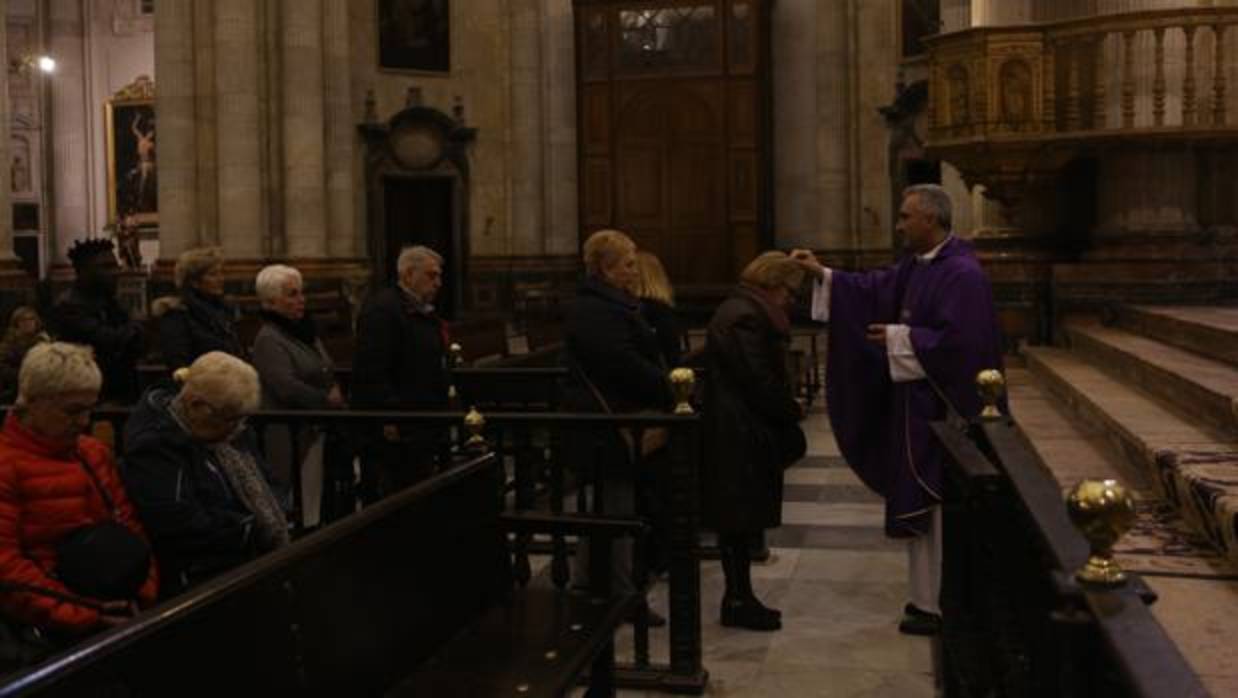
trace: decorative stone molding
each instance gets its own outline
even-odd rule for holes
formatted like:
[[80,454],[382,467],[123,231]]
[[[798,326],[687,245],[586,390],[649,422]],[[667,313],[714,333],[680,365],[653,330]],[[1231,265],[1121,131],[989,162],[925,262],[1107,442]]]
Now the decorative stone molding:
[[112,96],[112,101],[145,100],[154,100],[156,96],[155,91],[155,83],[148,75],[139,75],[133,82],[123,87]]

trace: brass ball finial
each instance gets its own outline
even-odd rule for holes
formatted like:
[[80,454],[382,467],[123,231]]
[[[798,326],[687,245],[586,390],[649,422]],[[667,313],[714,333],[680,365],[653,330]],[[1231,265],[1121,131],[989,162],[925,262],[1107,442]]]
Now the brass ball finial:
[[453,368],[461,366],[463,363],[463,358],[462,354],[463,350],[461,344],[452,342],[449,346],[448,350],[450,355],[450,363]]
[[465,449],[473,451],[484,452],[489,450],[488,444],[482,435],[486,422],[484,417],[475,407],[471,407],[464,418],[464,424],[466,428],[471,435],[466,441],[464,445]]
[[1091,549],[1091,554],[1087,562],[1075,575],[1079,581],[1100,586],[1119,586],[1126,582],[1126,575],[1114,559],[1112,547],[1133,525],[1136,514],[1133,500],[1128,491],[1116,480],[1108,479],[1104,480],[1086,479],[1077,484],[1068,494],[1066,503],[1070,519],[1088,541]]
[[677,415],[691,415],[696,413],[689,402],[695,386],[695,372],[689,368],[681,367],[672,370],[669,375],[676,403],[673,412]]
[[998,369],[987,369],[979,372],[976,378],[977,389],[984,403],[984,407],[979,416],[983,419],[1000,419],[1002,415],[997,405],[1006,392],[1006,383],[1004,377]]

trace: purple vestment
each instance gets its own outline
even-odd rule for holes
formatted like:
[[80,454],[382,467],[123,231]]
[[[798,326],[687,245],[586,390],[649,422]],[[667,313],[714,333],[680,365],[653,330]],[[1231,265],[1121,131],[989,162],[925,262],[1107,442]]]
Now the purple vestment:
[[[940,502],[942,491],[942,453],[928,426],[931,421],[945,419],[946,407],[931,383],[935,383],[964,418],[976,417],[982,406],[974,381],[979,370],[1002,367],[1001,345],[990,285],[969,243],[956,237],[949,240],[927,263],[910,254],[893,268],[861,273],[833,272],[831,281],[826,393],[830,419],[841,453],[863,482],[886,499],[886,535],[905,538],[926,532],[932,507]],[[894,384],[884,348],[865,339],[866,326],[873,324],[908,324],[914,352],[929,379]]]

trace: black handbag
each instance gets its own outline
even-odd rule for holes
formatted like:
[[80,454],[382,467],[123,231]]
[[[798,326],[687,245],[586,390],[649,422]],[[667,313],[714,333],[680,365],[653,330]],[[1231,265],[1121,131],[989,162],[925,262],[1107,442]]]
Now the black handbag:
[[113,518],[109,520],[83,526],[71,531],[56,546],[56,575],[72,592],[86,597],[107,600],[133,600],[148,576],[151,555],[149,546],[144,539],[116,520],[117,510],[115,503],[85,460],[78,458],[79,463],[98,490]]

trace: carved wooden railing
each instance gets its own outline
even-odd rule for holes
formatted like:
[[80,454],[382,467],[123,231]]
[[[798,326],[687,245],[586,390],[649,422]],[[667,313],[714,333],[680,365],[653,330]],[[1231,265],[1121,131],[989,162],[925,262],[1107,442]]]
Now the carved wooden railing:
[[1061,22],[1004,27],[980,27],[928,38],[930,69],[928,148],[930,153],[957,166],[971,183],[984,183],[997,198],[1012,199],[1029,176],[1052,171],[1079,151],[1114,139],[1131,137],[1209,141],[1238,139],[1238,120],[1233,119],[1227,70],[1238,63],[1231,46],[1238,31],[1238,7],[1199,7],[1105,15]]

